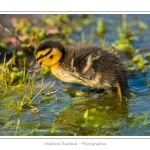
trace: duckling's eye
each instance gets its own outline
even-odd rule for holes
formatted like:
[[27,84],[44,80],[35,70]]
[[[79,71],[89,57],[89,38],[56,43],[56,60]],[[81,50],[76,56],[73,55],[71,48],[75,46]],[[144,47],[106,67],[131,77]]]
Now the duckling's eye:
[[51,55],[50,57],[52,60],[53,56],[53,55]]

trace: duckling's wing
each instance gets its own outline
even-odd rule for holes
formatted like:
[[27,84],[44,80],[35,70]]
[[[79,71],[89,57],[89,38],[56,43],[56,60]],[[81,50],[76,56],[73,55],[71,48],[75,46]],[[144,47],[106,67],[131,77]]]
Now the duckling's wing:
[[[91,45],[81,45],[83,46],[79,46],[75,49],[76,48],[72,49],[71,48],[71,53],[68,55],[70,55],[72,59],[71,60],[71,67],[75,72],[76,73],[81,77],[85,79],[93,79],[95,77],[96,73],[99,70],[95,70],[98,69],[94,67],[95,62],[104,54],[102,53],[105,53],[100,47]],[[72,57],[71,55],[72,52]]]
[[61,63],[64,67],[64,68],[68,70],[76,73],[80,76],[84,76],[83,77],[88,79],[93,78],[91,77],[95,75],[95,69],[91,66],[93,66],[93,62],[98,59],[101,55],[102,51],[101,53],[100,47],[95,46],[91,45],[78,45],[75,47],[73,47],[68,50],[66,54],[61,61]]
[[116,56],[117,55],[111,53],[106,50],[104,50],[100,47],[91,45],[93,46],[89,46],[81,47],[74,52],[74,66],[76,69],[76,70],[80,75],[81,76],[87,79],[96,80],[97,80],[96,82],[102,85],[107,86],[115,86],[116,82],[120,83],[124,88],[127,84],[126,74],[126,70],[124,68],[122,63],[121,62],[120,58]]

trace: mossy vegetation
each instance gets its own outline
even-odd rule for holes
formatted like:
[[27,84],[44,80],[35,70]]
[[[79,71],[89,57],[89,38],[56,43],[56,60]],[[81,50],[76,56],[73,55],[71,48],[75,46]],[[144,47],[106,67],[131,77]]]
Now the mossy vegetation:
[[[150,84],[150,79],[149,70],[150,66],[149,39],[147,33],[149,30],[148,22],[146,23],[141,20],[135,15],[108,15],[68,15],[59,14],[57,15],[0,15],[1,20],[0,31],[1,35],[0,46],[0,127],[0,135],[74,135],[72,136],[84,135],[149,135],[149,125],[150,127],[149,98],[150,94],[149,90]],[[28,67],[34,62],[34,49],[41,40],[48,37],[53,38],[61,38],[63,43],[67,47],[80,42],[85,43],[92,43],[99,44],[106,49],[118,54],[122,59],[129,73],[129,84],[132,95],[128,100],[124,98],[121,102],[116,93],[111,91],[102,91],[91,94],[92,89],[82,86],[74,85],[62,82],[53,77],[48,67],[43,67],[32,72],[28,72]],[[147,38],[144,46],[139,46],[141,42],[141,40]]]

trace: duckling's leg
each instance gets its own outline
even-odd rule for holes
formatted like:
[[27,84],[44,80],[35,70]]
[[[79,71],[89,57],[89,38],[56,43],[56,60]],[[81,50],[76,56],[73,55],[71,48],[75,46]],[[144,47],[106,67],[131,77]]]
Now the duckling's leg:
[[120,98],[120,101],[122,101],[122,90],[120,84],[121,83],[116,82],[116,85],[118,89],[118,94]]

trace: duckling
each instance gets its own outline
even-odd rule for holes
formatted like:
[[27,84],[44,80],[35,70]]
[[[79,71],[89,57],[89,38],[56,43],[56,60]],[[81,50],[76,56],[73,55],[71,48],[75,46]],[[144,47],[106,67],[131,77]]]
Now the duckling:
[[127,74],[125,69],[119,57],[118,57],[114,54],[102,49],[100,46],[90,45],[82,45],[75,47],[73,47],[67,50],[65,48],[58,39],[46,39],[42,41],[41,41],[37,47],[34,54],[35,54],[36,61],[35,62],[29,69],[33,69],[43,65],[44,66],[49,66],[51,69],[51,73],[59,79],[65,82],[67,82],[79,84],[91,87],[98,89],[106,89],[111,87],[115,87],[118,89],[118,93],[120,97],[121,100],[122,98],[123,92],[127,90],[128,86],[127,78]]

